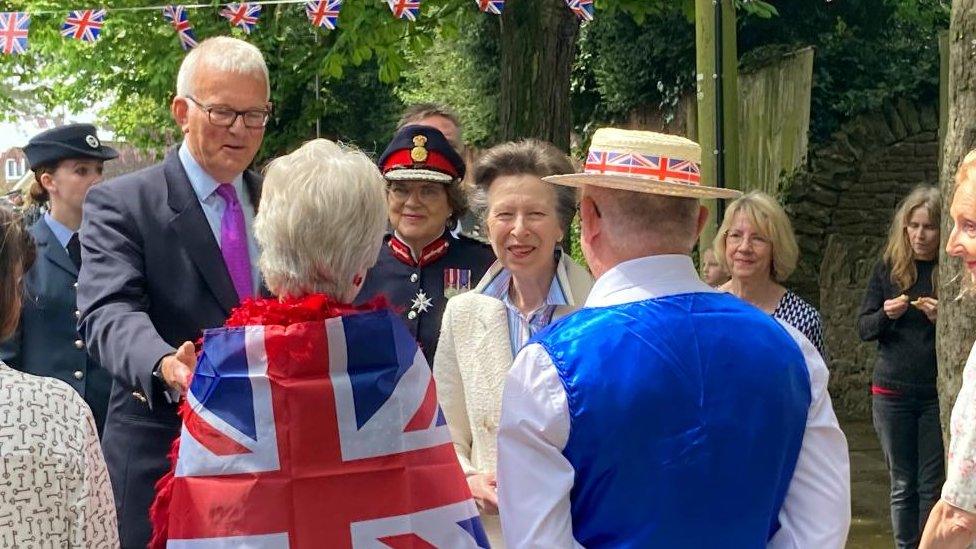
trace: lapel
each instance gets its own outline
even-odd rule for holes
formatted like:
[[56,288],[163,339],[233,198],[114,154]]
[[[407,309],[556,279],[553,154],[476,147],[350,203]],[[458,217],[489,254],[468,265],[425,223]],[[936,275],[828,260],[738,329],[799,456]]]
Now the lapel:
[[[263,183],[263,176],[253,170],[246,170],[243,175],[244,182],[244,186],[255,212],[255,217],[259,209],[259,205]],[[270,291],[267,287],[262,275],[259,278],[260,285],[258,289],[259,296],[265,298],[273,297]]]
[[76,280],[78,276],[78,270],[68,255],[67,250],[63,248],[55,235],[48,225],[43,216],[41,216],[32,227],[30,231],[36,242],[37,255],[42,256],[73,276]]
[[[510,363],[513,355],[509,333],[507,310],[503,302],[497,299],[482,295],[478,295],[478,299],[474,300],[474,306],[473,311],[478,324],[475,352],[471,357],[479,362],[483,359],[493,356],[498,353]],[[499,337],[500,333],[505,337]],[[506,364],[504,371],[508,369]]]
[[175,214],[170,223],[211,292],[227,315],[238,305],[238,297],[231,278],[222,258],[221,251],[180,160],[176,149],[172,149],[167,155],[164,161],[164,173],[167,187],[168,205]]

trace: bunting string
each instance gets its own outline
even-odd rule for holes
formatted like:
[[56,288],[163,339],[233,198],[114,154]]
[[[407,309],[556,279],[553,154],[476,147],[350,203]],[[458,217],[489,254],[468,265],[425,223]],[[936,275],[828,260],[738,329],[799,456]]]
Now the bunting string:
[[[189,16],[189,9],[214,9],[213,4],[192,4],[168,5],[108,8],[69,11],[61,26],[60,32],[65,38],[90,43],[98,39],[106,22],[106,13],[111,12],[139,12],[152,11],[161,12],[166,21],[173,27],[184,50],[190,50],[198,44]],[[231,24],[249,34],[257,30],[263,5],[276,5],[302,4],[312,27],[335,31],[338,25],[343,0],[260,0],[252,2],[239,2],[224,4],[217,13]],[[21,12],[0,12],[0,55],[22,54],[27,51],[29,30],[32,15],[49,15],[66,13],[62,11],[42,10],[30,10]],[[422,0],[384,0],[394,17],[402,20],[416,21],[420,14]],[[565,0],[567,6],[581,22],[591,21],[594,16],[593,0]],[[506,0],[475,0],[477,8],[482,12],[501,16]]]

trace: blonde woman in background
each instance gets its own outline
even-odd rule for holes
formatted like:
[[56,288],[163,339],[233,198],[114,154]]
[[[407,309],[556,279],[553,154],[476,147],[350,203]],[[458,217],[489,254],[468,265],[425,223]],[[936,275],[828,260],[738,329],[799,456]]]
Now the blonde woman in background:
[[[947,477],[939,500],[930,513],[921,542],[923,549],[950,549],[970,546],[976,539],[976,470],[973,466],[976,461],[976,345],[974,345],[964,368],[962,385],[951,414]],[[971,298],[972,288],[976,280],[976,151],[971,151],[965,158],[957,173],[955,190],[950,210],[953,226],[946,245],[946,253],[963,260],[964,276],[968,275],[968,292]]]
[[858,329],[862,341],[878,341],[878,356],[873,370],[871,391],[873,422],[885,456],[891,479],[890,500],[892,524],[896,547],[917,547],[925,521],[936,500],[945,477],[939,404],[936,386],[937,366],[935,346],[935,323],[937,315],[936,282],[940,236],[939,225],[941,200],[938,189],[930,186],[916,187],[902,202],[893,217],[885,250],[868,283],[858,321]]
[[730,280],[719,288],[751,303],[765,312],[793,326],[811,342],[826,361],[822,319],[818,311],[798,295],[783,285],[795,269],[799,255],[796,239],[787,214],[775,199],[769,195],[758,191],[753,191],[733,201],[726,209],[723,221],[713,244],[717,258],[731,276]]

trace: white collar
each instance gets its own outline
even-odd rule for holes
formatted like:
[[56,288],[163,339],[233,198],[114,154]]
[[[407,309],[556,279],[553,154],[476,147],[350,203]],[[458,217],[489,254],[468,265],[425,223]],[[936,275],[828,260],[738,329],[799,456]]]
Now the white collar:
[[616,305],[687,293],[717,293],[715,289],[709,286],[701,280],[689,256],[685,255],[654,255],[630,260],[620,263],[603,274],[594,284],[585,303],[585,307],[598,307]]

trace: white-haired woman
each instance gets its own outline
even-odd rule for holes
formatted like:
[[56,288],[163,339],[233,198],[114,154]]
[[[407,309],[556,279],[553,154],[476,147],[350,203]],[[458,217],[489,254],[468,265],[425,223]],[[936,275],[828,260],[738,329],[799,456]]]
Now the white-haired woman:
[[[463,526],[475,544],[485,541],[476,510],[438,413],[432,375],[405,323],[380,299],[352,306],[369,268],[375,263],[386,225],[386,182],[374,164],[361,151],[318,138],[270,164],[264,180],[261,207],[255,222],[255,235],[262,249],[259,266],[273,298],[247,300],[234,310],[223,329],[208,330],[183,411],[185,432],[195,440],[205,439],[214,427],[201,428],[202,417],[236,417],[234,400],[251,396],[272,402],[273,414],[253,412],[253,432],[284,440],[275,451],[274,489],[235,490],[248,467],[238,470],[230,466],[197,493],[190,477],[212,470],[193,445],[181,441],[174,468],[184,474],[165,477],[153,507],[154,547],[162,547],[164,539],[182,539],[195,528],[194,512],[205,517],[221,513],[221,529],[228,532],[247,531],[253,515],[226,512],[230,506],[279,508],[294,544],[328,547],[350,545],[350,531],[341,527],[322,527],[321,519],[330,512],[352,522],[403,514],[413,508],[410,503],[422,493],[426,525],[437,528]],[[355,489],[383,485],[386,501],[379,507],[371,498],[354,498]],[[250,382],[242,395],[239,376],[241,356],[246,356]],[[193,507],[194,513],[169,511]],[[350,496],[344,500],[327,494]]]
[[783,285],[795,269],[799,254],[795,235],[786,212],[772,196],[758,191],[752,191],[730,203],[726,209],[723,220],[713,243],[716,256],[732,278],[719,289],[732,293],[790,325],[806,336],[826,360],[822,320],[818,311],[794,292]]
[[[975,343],[964,368],[962,386],[954,404],[951,416],[947,474],[940,499],[931,510],[921,540],[922,549],[952,549],[972,546],[976,539],[976,442],[976,345]],[[962,259],[968,297],[972,298],[976,277],[976,149],[965,157],[956,174],[955,189],[950,210],[953,227],[946,244],[946,253]]]
[[938,301],[936,297],[940,230],[941,200],[939,190],[930,186],[919,186],[902,201],[893,217],[886,246],[868,283],[858,319],[859,334],[863,341],[877,341],[878,353],[872,376],[871,394],[873,422],[890,472],[890,503],[894,540],[897,547],[917,547],[926,518],[936,501],[945,477],[939,402],[936,383],[937,365],[935,338]]
[[441,402],[458,456],[473,494],[480,507],[485,528],[493,547],[503,547],[498,515],[495,476],[497,450],[496,439],[504,380],[515,355],[536,332],[582,305],[593,283],[591,275],[558,248],[575,211],[576,199],[575,188],[548,184],[540,178],[574,172],[570,159],[551,144],[533,139],[499,145],[485,152],[475,167],[475,186],[486,213],[485,223],[492,248],[498,259],[473,291],[450,299],[445,312],[434,367]]

